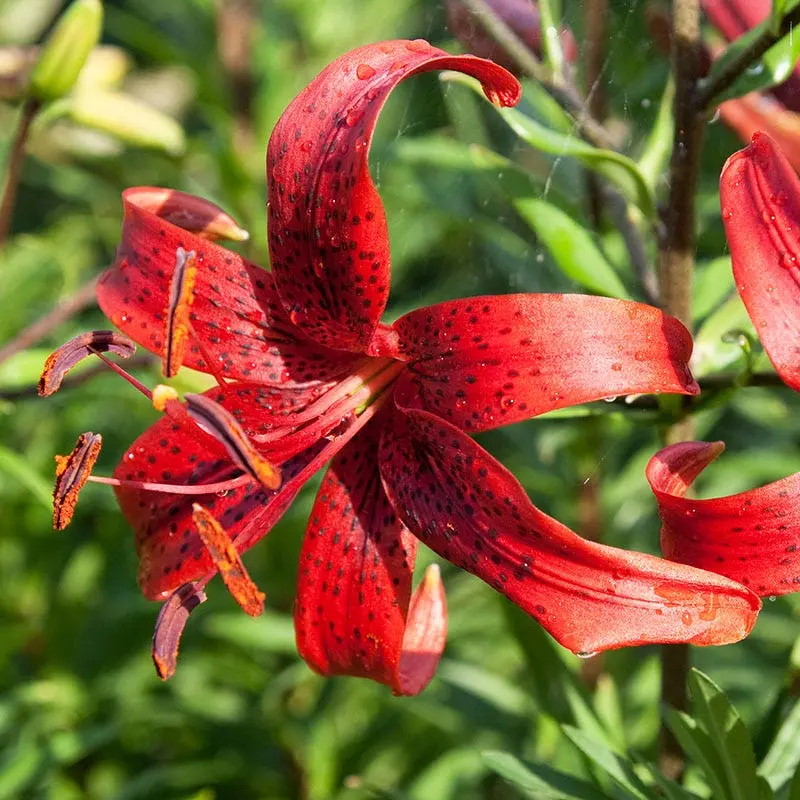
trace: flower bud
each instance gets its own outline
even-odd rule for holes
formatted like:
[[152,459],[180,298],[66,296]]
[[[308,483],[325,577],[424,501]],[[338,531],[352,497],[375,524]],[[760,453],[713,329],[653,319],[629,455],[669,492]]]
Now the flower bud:
[[185,146],[185,137],[181,125],[174,119],[152,107],[122,93],[93,88],[76,92],[70,102],[69,117],[78,124],[107,133],[130,145],[159,149],[173,155],[181,155]]
[[62,16],[44,46],[38,61],[31,75],[30,94],[36,100],[45,102],[60,98],[67,94],[74,86],[89,54],[96,45],[100,37],[102,26],[103,10],[100,0],[76,0]]

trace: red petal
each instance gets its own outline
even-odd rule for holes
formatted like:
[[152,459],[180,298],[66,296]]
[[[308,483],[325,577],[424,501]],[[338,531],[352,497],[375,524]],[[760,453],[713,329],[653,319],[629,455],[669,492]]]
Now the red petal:
[[684,494],[700,472],[724,450],[723,443],[688,442],[670,446],[657,453],[648,464],[647,477],[656,496],[662,521],[661,542],[664,555],[676,561],[719,573],[748,586],[762,596],[800,591],[800,473],[760,488],[727,497],[703,500],[685,498]]
[[357,48],[333,62],[296,97],[278,122],[270,140],[267,158],[270,257],[275,282],[290,319],[320,344],[351,350],[364,349],[385,308],[390,286],[389,242],[384,208],[369,173],[367,157],[377,117],[389,93],[402,79],[420,72],[439,69],[460,70],[481,80],[488,98],[499,105],[514,105],[519,101],[521,89],[517,80],[499,66],[471,56],[452,56],[422,41],[397,40]]
[[[274,385],[306,384],[329,381],[351,369],[355,357],[334,352],[307,341],[285,317],[270,274],[235,253],[165,219],[188,221],[175,213],[173,194],[179,194],[182,203],[207,203],[198,198],[143,186],[125,191],[122,238],[114,264],[102,277],[97,289],[100,306],[112,322],[138,343],[158,355],[164,357],[166,321],[170,308],[170,283],[177,264],[179,248],[194,252],[197,269],[189,318],[194,334],[190,334],[182,361],[186,366],[236,379]],[[163,207],[153,206],[152,195],[165,198]],[[212,371],[206,363],[204,352],[216,362]],[[188,219],[196,227],[199,223],[193,218]]]
[[716,28],[718,28],[729,41],[735,40],[768,17],[771,10],[771,0],[702,0],[703,9]]
[[725,578],[641,553],[624,551],[585,540],[532,505],[516,479],[470,438],[430,413],[412,410],[406,415],[397,413],[393,427],[385,428],[380,451],[381,474],[390,500],[407,526],[428,546],[448,560],[486,581],[539,621],[563,646],[580,653],[655,642],[690,642],[703,645],[731,643],[748,635],[761,604],[748,589]]
[[[293,500],[303,483],[295,484],[291,481],[318,451],[312,449],[282,464],[284,484],[278,491],[268,491],[254,480],[219,497],[215,494],[177,495],[122,488],[117,489],[117,496],[123,512],[135,531],[137,551],[141,558],[139,581],[144,594],[152,599],[160,599],[183,584],[213,573],[216,569],[198,535],[192,519],[192,503],[198,503],[211,511],[235,542],[246,538],[247,544],[238,548],[241,553],[265,535]],[[223,481],[241,472],[233,464],[223,445],[188,422],[179,423],[164,416],[135,441],[114,472],[117,479],[185,485]],[[301,409],[316,393],[311,390],[280,391],[274,388],[232,384],[205,393],[233,414],[249,435],[267,427],[271,414],[280,418],[287,411]]]
[[[495,61],[513,72],[518,71],[518,63],[490,35],[461,0],[446,0],[445,7],[449,29],[464,47],[475,54]],[[542,55],[540,14],[537,3],[532,0],[488,0],[487,4],[535,54]],[[574,36],[569,29],[563,28],[558,32],[565,59],[571,63],[578,59],[578,49]]]
[[628,301],[580,295],[527,294],[483,297],[453,301],[415,311],[400,318],[394,327],[399,337],[398,357],[411,360],[407,379],[416,385],[422,406],[471,433],[515,422],[563,407],[617,395],[650,392],[698,393],[687,364],[692,348],[690,335],[677,320],[652,307]]
[[800,170],[800,115],[785,108],[781,103],[769,96],[757,93],[751,93],[740,98],[722,103],[718,108],[723,121],[737,133],[743,141],[749,142],[757,132],[763,131],[769,134],[786,156],[795,170]]
[[[415,694],[423,689],[433,675],[444,644],[443,597],[431,587],[414,598],[414,613],[409,616],[411,581],[417,542],[396,516],[383,491],[377,465],[377,442],[381,426],[374,425],[352,440],[331,465],[320,488],[301,550],[295,620],[300,655],[316,670],[325,675],[340,674],[367,677],[391,686],[397,694]],[[408,648],[403,644],[406,633],[409,637]]]
[[770,138],[764,134],[755,134],[750,146],[732,156],[725,165],[720,181],[722,213],[732,257],[733,270],[739,292],[767,353],[783,381],[796,390],[800,390],[800,243],[797,221],[800,217],[800,182],[789,163]]

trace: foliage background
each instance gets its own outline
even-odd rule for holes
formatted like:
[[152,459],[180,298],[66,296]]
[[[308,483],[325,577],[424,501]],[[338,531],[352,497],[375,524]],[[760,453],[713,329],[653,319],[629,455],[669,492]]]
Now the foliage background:
[[[167,685],[155,678],[148,642],[157,609],[138,594],[132,538],[109,490],[89,485],[72,526],[62,534],[50,530],[52,454],[69,451],[81,430],[102,432],[105,442],[99,471],[107,475],[128,443],[157,416],[128,385],[104,373],[44,401],[31,390],[47,351],[78,331],[105,326],[99,310],[91,307],[0,369],[0,798],[361,798],[512,798],[520,795],[490,770],[480,752],[502,750],[604,783],[558,725],[567,721],[589,730],[598,725],[621,750],[652,760],[659,722],[657,648],[626,650],[582,662],[556,647],[538,627],[478,580],[445,566],[451,626],[445,658],[431,687],[415,699],[393,699],[386,688],[351,679],[322,680],[296,656],[291,620],[297,553],[315,487],[308,487],[283,520],[246,560],[252,575],[267,592],[269,612],[257,621],[244,616],[219,586],[193,617],[184,639],[178,673]],[[120,190],[137,183],[170,186],[213,198],[252,232],[246,254],[266,265],[263,152],[270,129],[288,102],[327,62],[358,44],[397,37],[423,37],[447,49],[459,48],[445,29],[443,7],[433,0],[395,0],[391,3],[291,0],[112,0],[107,3],[103,41],[126,49],[134,66],[127,86],[181,119],[187,138],[186,153],[175,158],[62,127],[34,139],[23,177],[12,243],[0,257],[0,345],[97,274],[112,259],[120,224]],[[397,89],[382,118],[371,157],[390,220],[395,288],[389,314],[457,295],[513,291],[578,291],[497,188],[497,175],[455,164],[436,136],[482,143],[521,160],[542,179],[536,195],[583,201],[584,181],[573,161],[545,157],[521,146],[468,91],[422,75]],[[617,545],[658,552],[658,519],[642,470],[660,442],[652,418],[607,406],[590,415],[535,421],[483,436],[480,441],[514,471],[539,506],[578,531]],[[705,493],[731,493],[800,470],[798,398],[789,391],[750,388],[699,415],[701,438],[724,438],[730,450],[700,485]],[[791,596],[768,603],[751,638],[733,647],[693,652],[694,662],[724,686],[752,729],[757,754],[763,754],[794,697],[797,600]],[[616,0],[612,4],[606,80],[611,114],[630,153],[637,156],[654,117],[667,75],[667,62],[650,41],[644,22],[644,2]],[[710,126],[701,181],[698,309],[712,315],[734,290],[725,252],[716,185],[721,164],[739,144],[721,125]],[[37,42],[62,5],[56,0],[3,0],[0,4],[0,44]],[[220,9],[249,14],[251,43],[240,75],[226,49],[239,39],[221,24]],[[617,235],[606,229],[595,239],[632,285]],[[717,368],[737,359],[736,346],[721,344],[716,327],[705,339]],[[746,324],[737,298],[714,323],[724,329]],[[17,108],[0,104],[0,138],[10,136]],[[581,43],[581,4],[571,1],[565,11]],[[152,385],[158,370],[146,365],[136,373]],[[197,387],[198,377],[180,375],[180,388]]]

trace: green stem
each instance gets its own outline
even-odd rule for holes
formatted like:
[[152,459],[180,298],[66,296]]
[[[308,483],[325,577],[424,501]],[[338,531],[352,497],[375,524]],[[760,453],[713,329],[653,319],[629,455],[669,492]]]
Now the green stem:
[[30,127],[39,109],[39,105],[37,101],[29,99],[23,105],[9,154],[5,187],[0,205],[0,250],[4,247],[11,229],[18,188],[24,162],[27,139]]

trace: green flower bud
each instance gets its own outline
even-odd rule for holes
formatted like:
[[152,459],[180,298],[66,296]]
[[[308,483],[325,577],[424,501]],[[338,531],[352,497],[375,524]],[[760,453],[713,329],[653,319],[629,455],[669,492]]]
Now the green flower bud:
[[33,99],[44,102],[61,98],[73,88],[90,53],[99,40],[102,28],[103,8],[100,0],[75,0],[61,17],[57,23],[47,42],[43,45],[40,57],[32,73],[29,92]]
[[68,115],[75,123],[107,133],[128,144],[164,150],[171,155],[181,154],[185,147],[185,137],[182,127],[176,120],[160,111],[130,96],[121,93],[92,88],[75,92],[70,100]]

